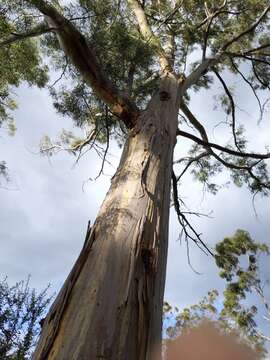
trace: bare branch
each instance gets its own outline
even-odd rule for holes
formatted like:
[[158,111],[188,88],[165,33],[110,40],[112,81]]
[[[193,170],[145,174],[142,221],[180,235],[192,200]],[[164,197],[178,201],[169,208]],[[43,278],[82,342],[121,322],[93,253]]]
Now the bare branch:
[[215,143],[207,142],[199,138],[194,135],[181,130],[177,130],[177,135],[182,136],[188,138],[205,147],[215,148],[216,149],[234,156],[245,158],[256,159],[261,160],[270,158],[270,153],[263,154],[249,153],[239,152],[229,148],[224,147]]
[[231,57],[231,63],[233,67],[241,77],[244,81],[244,82],[248,84],[248,85],[251,89],[258,103],[259,108],[260,112],[260,117],[258,122],[262,121],[263,115],[264,110],[260,100],[255,89],[254,88],[252,84],[244,75],[239,69]]
[[180,108],[189,121],[195,128],[200,134],[205,143],[209,143],[207,134],[205,129],[203,126],[196,118],[183,101],[180,106]]
[[[187,133],[178,129],[178,135],[186,137],[196,142],[201,145],[217,160],[226,167],[232,170],[241,170],[246,171],[249,175],[261,188],[270,189],[270,182],[262,182],[260,178],[253,173],[252,169],[260,163],[264,159],[270,158],[270,153],[265,154],[261,154],[245,153],[226,148],[208,141],[207,134],[203,126],[195,117],[190,111],[185,104],[182,104],[180,109],[185,111],[185,114],[193,125],[200,133],[202,137],[201,139],[189,133]],[[215,148],[219,150],[230,154],[236,156],[243,157],[241,158],[257,159],[257,161],[247,165],[238,165],[225,160],[214,152],[212,148]]]
[[182,227],[182,231],[184,232],[187,243],[190,240],[194,242],[204,253],[209,254],[214,257],[214,254],[204,242],[201,238],[201,234],[198,233],[190,223],[187,218],[183,212],[181,212],[178,194],[177,179],[175,174],[173,170],[172,173],[172,186],[173,196],[174,206],[178,219],[179,222]]
[[204,152],[198,155],[199,156],[191,157],[192,156],[183,157],[177,160],[173,161],[173,163],[174,165],[184,163],[182,162],[196,161],[200,159],[204,155],[209,154],[206,152]]
[[50,88],[53,88],[58,82],[62,80],[63,76],[64,76],[68,66],[68,61],[66,56],[65,59],[65,65],[60,75],[52,84],[52,85],[47,86]]
[[59,43],[69,59],[78,70],[87,84],[91,86],[94,91],[110,108],[113,113],[122,119],[128,128],[132,128],[136,124],[137,118],[139,114],[139,110],[131,99],[118,89],[110,81],[107,74],[104,74],[102,67],[98,61],[95,53],[92,47],[90,47],[86,39],[71,22],[58,12],[53,6],[48,4],[43,0],[26,0],[31,4],[37,8],[45,17],[50,26],[54,27],[58,37]]
[[[209,151],[209,154],[217,160],[226,167],[233,170],[242,170],[247,172],[250,176],[261,188],[270,189],[270,183],[268,182],[266,183],[262,182],[260,178],[253,173],[252,169],[257,165],[264,159],[270,158],[270,153],[264,154],[258,154],[238,152],[207,141],[205,141],[189,133],[182,131],[178,129],[177,134],[178,135],[186,137],[192,140],[205,147],[205,149]],[[228,153],[232,155],[238,156],[244,158],[251,158],[255,159],[260,158],[251,164],[247,165],[238,165],[225,160],[213,151],[212,147]],[[234,151],[234,154],[230,153]]]
[[236,133],[236,126],[235,107],[235,103],[232,95],[224,80],[223,79],[216,69],[213,70],[213,71],[221,83],[225,91],[225,92],[229,99],[231,105],[232,123],[232,129],[234,141],[236,147],[241,153],[241,149],[238,143]]
[[[195,162],[197,162],[204,157],[211,155],[211,153],[208,149],[207,151],[203,152],[196,156],[192,157],[189,158],[187,163],[185,167],[180,174],[180,175],[177,176],[177,181],[179,181],[183,175],[184,175],[191,165]],[[180,159],[184,161],[186,159]],[[174,163],[179,163],[180,161],[176,162]]]
[[100,170],[98,174],[95,178],[96,181],[99,178],[103,172],[104,167],[106,159],[107,154],[109,149],[110,139],[110,131],[108,121],[108,110],[107,105],[105,110],[106,126],[106,147],[104,152],[101,166]]
[[[213,151],[212,147],[216,148],[221,146],[209,142],[207,134],[205,129],[201,123],[195,117],[184,103],[181,104],[181,109],[188,118],[192,125],[198,130],[201,135],[201,139],[189,133],[187,133],[178,129],[178,131],[177,135],[181,135],[191,139],[192,140],[200,144],[214,157],[225,166],[231,169],[244,170],[249,171],[253,165],[251,167],[247,166],[241,166],[231,163],[228,162],[223,159]],[[224,148],[222,149],[226,149],[228,148]],[[198,139],[198,141],[195,140]],[[210,145],[215,145],[213,146]]]

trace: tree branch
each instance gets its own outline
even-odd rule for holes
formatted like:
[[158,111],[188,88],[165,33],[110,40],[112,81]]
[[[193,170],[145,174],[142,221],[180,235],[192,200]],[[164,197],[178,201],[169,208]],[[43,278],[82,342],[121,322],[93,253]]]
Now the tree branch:
[[218,15],[222,13],[222,10],[226,7],[227,3],[227,0],[224,0],[223,4],[213,13],[208,13],[209,11],[207,7],[207,3],[205,1],[205,6],[207,14],[206,22],[207,26],[206,25],[206,30],[204,33],[204,38],[202,58],[202,61],[204,61],[206,57],[207,44],[210,32],[211,27],[214,20]]
[[255,48],[253,48],[249,50],[243,52],[243,54],[253,54],[251,53],[257,52],[266,48],[270,48],[270,43],[266,43],[268,44],[264,44],[259,46]]
[[183,101],[180,106],[180,108],[184,114],[188,119],[193,126],[198,130],[202,138],[205,143],[209,143],[207,134],[205,129],[203,126],[196,118]]
[[[240,11],[235,11],[225,10],[219,11],[219,14],[217,15],[224,14],[236,15],[236,16],[241,14],[247,10],[245,9],[244,9]],[[205,17],[205,19],[195,26],[195,30],[198,30],[199,29],[206,24],[209,20],[209,15]]]
[[177,181],[179,181],[189,168],[194,162],[199,162],[199,160],[207,156],[211,155],[211,152],[208,150],[207,150],[194,157],[191,157],[188,159],[183,158],[173,163],[180,163],[182,159],[182,161],[188,160],[188,161],[185,167],[180,174],[180,175],[177,176]]
[[43,0],[25,0],[38,9],[45,17],[49,25],[54,27],[60,44],[65,53],[70,60],[80,73],[85,81],[94,91],[110,108],[112,112],[122,120],[128,128],[132,128],[136,123],[139,111],[134,102],[114,85],[110,81],[107,75],[103,72],[102,67],[98,61],[95,53],[92,47],[90,47],[86,39],[73,24],[56,10],[53,6],[48,4]]
[[137,20],[140,32],[143,37],[149,44],[154,50],[158,56],[161,69],[164,72],[168,71],[169,72],[173,72],[173,69],[164,49],[163,49],[161,44],[159,40],[154,34],[149,25],[147,19],[145,12],[138,0],[128,0],[128,2],[130,6],[134,13]]
[[232,95],[224,80],[223,79],[216,69],[214,69],[214,72],[217,77],[221,83],[225,91],[225,92],[229,99],[231,105],[232,123],[232,129],[234,141],[234,143],[237,149],[241,152],[241,150],[238,144],[236,133],[236,126],[235,107],[235,103]]
[[[253,173],[252,169],[257,165],[264,159],[270,159],[270,153],[264,154],[245,153],[226,148],[217,144],[211,143],[208,141],[208,137],[206,132],[203,126],[195,117],[190,111],[185,104],[181,104],[181,109],[185,111],[185,114],[196,129],[201,133],[202,139],[199,138],[189,133],[182,131],[178,129],[177,135],[183,136],[188,138],[203,146],[207,150],[209,151],[209,155],[211,155],[226,167],[233,170],[241,170],[246,171],[255,182],[262,188],[270,189],[270,183],[263,183],[260,178]],[[258,159],[254,163],[247,165],[239,165],[229,162],[218,155],[214,152],[212,148],[215,148],[223,152],[236,156],[244,158],[253,159]]]
[[230,58],[232,66],[241,77],[245,83],[249,84],[248,85],[251,89],[258,103],[259,108],[260,112],[260,117],[258,123],[262,120],[264,111],[264,109],[262,105],[259,97],[253,85],[244,75],[240,70],[233,60],[234,59]]
[[54,143],[50,142],[50,144],[41,144],[41,148],[40,150],[41,154],[47,154],[54,151],[58,152],[59,151],[66,151],[75,155],[77,151],[82,152],[83,148],[87,146],[87,145],[91,146],[93,142],[94,143],[97,132],[96,128],[93,128],[87,135],[85,139],[83,139],[74,145],[66,147],[64,146],[58,141]]
[[[258,19],[247,29],[236,36],[223,45],[214,58],[208,58],[210,59],[205,58],[202,62],[187,78],[183,85],[182,90],[183,93],[191,86],[198,81],[198,80],[201,76],[203,74],[208,71],[209,68],[214,65],[218,63],[219,60],[223,55],[228,47],[238,40],[242,37],[246,35],[256,29],[256,28],[264,18],[270,9],[270,3]],[[207,23],[209,16],[208,16],[201,25]]]
[[213,58],[207,58],[188,76],[187,77],[183,84],[182,89],[181,87],[182,94],[198,81],[201,76],[207,72],[209,68],[217,63],[219,59],[219,56],[217,56]]
[[270,3],[265,9],[258,19],[247,29],[242,32],[234,37],[222,46],[221,51],[223,52],[230,46],[244,36],[255,30],[256,28],[264,18],[270,9]]
[[252,62],[257,62],[262,63],[269,66],[270,64],[270,62],[262,58],[254,57],[252,53],[251,54],[250,56],[245,53],[239,53],[229,52],[225,52],[225,54],[231,57],[237,57],[242,58],[248,60]]
[[[191,134],[185,132],[178,129],[178,135],[182,135],[202,145],[210,153],[208,154],[212,156],[218,161],[226,167],[232,170],[241,170],[246,171],[255,182],[257,184],[262,188],[270,189],[270,183],[265,183],[252,172],[252,169],[257,165],[264,159],[270,158],[270,153],[265,154],[261,154],[245,153],[232,150],[209,142],[207,134],[203,126],[195,117],[190,111],[185,104],[181,104],[185,111],[185,114],[196,129],[201,133],[202,139],[198,138]],[[226,152],[232,155],[250,159],[250,158],[257,159],[254,163],[246,165],[238,165],[225,160],[213,151],[212,147],[213,147],[223,152]],[[234,154],[230,153],[233,152]]]
[[213,253],[201,238],[201,234],[198,233],[190,223],[189,221],[183,212],[181,212],[178,194],[177,179],[175,174],[173,170],[172,172],[172,184],[173,198],[174,206],[177,216],[179,223],[182,227],[182,229],[185,235],[186,240],[187,244],[189,240],[193,241],[204,253],[209,254],[214,257]]
[[270,88],[269,83],[264,81],[265,80],[261,78],[259,73],[258,72],[254,63],[252,61],[252,66],[253,72],[255,77],[261,86],[262,85],[264,87],[269,89],[270,91]]
[[9,37],[6,39],[0,42],[0,48],[11,44],[15,42],[24,40],[28,38],[36,37],[49,32],[56,30],[55,28],[51,28],[44,22],[43,22],[39,24],[38,25],[27,32],[23,33],[11,33]]
[[106,147],[104,153],[100,170],[98,174],[95,178],[96,181],[99,178],[103,172],[104,167],[107,154],[109,149],[110,141],[110,131],[108,121],[108,110],[107,105],[105,109],[106,127]]
[[178,129],[177,134],[177,135],[182,136],[188,138],[205,147],[211,147],[234,156],[245,158],[255,159],[259,160],[268,159],[270,158],[270,153],[262,154],[251,153],[247,153],[236,151],[231,149],[211,142],[207,142],[199,138],[194,135]]

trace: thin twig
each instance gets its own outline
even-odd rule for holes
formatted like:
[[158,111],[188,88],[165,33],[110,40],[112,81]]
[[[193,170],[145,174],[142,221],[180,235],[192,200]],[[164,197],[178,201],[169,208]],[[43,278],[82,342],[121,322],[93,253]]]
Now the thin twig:
[[259,108],[260,112],[260,117],[258,121],[258,123],[260,123],[263,117],[263,108],[261,102],[257,93],[252,84],[244,75],[239,69],[235,63],[232,58],[230,58],[231,62],[231,63],[233,67],[241,77],[244,81],[245,82],[248,84],[252,91],[258,103]]
[[100,170],[98,174],[95,178],[96,181],[99,177],[100,177],[103,172],[105,162],[108,150],[109,150],[110,132],[108,121],[108,108],[106,105],[105,112],[106,130],[106,145],[105,152],[104,152],[101,166]]
[[68,65],[68,60],[66,55],[65,57],[65,65],[60,75],[53,83],[54,84],[47,86],[51,89],[60,81],[62,80],[63,76],[64,76]]
[[172,172],[172,186],[173,194],[174,206],[177,216],[179,222],[182,227],[183,232],[185,236],[186,241],[191,240],[205,253],[214,256],[212,252],[209,248],[201,238],[201,234],[198,233],[190,223],[186,217],[181,211],[180,206],[178,194],[177,179],[175,174],[173,170]]
[[236,129],[236,124],[235,107],[235,103],[232,95],[229,89],[226,84],[226,83],[216,69],[213,69],[214,72],[217,77],[221,83],[225,91],[225,92],[229,99],[231,106],[232,124],[232,129],[234,141],[236,147],[239,151],[240,152],[242,151],[239,145],[237,140]]

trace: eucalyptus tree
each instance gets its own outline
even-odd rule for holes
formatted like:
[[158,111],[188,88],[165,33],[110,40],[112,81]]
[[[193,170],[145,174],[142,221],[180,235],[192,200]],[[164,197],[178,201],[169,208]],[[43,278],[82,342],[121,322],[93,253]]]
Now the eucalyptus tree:
[[[72,117],[77,125],[86,131],[86,137],[81,139],[66,131],[56,143],[45,137],[41,151],[52,154],[62,148],[79,157],[91,148],[103,156],[103,167],[110,139],[115,138],[124,145],[121,160],[95,222],[88,232],[84,246],[79,257],[46,318],[34,359],[149,359],[152,349],[161,343],[162,310],[168,242],[168,226],[171,192],[174,206],[186,240],[192,240],[205,251],[212,253],[190,222],[179,198],[179,183],[190,168],[197,179],[203,182],[210,191],[215,192],[217,188],[210,178],[227,167],[236,185],[244,184],[254,193],[267,194],[270,187],[266,162],[270,155],[249,151],[242,130],[237,123],[237,111],[235,95],[224,75],[233,73],[249,86],[257,102],[262,116],[265,106],[265,94],[269,89],[269,54],[270,39],[268,35],[270,2],[265,0],[219,1],[177,0],[173,1],[135,0],[104,1],[78,0],[61,2],[40,0],[1,1],[1,30],[3,35],[0,44],[3,70],[17,47],[22,47],[18,54],[27,60],[31,53],[39,74],[47,71],[41,61],[61,74],[50,88],[56,109],[63,114]],[[197,118],[192,111],[190,101],[195,91],[203,91],[214,86],[214,80],[219,82],[223,89],[223,94],[218,100],[229,119],[227,123],[232,135],[232,143],[215,143],[211,141],[204,122]],[[176,169],[182,168],[178,174],[173,169],[175,144],[189,138],[192,146],[188,155],[178,154]],[[14,68],[19,79],[24,80],[23,72],[18,66]],[[194,129],[189,131],[183,129],[183,119]],[[8,80],[8,89],[12,88],[13,82]],[[100,144],[106,144],[103,153]]]

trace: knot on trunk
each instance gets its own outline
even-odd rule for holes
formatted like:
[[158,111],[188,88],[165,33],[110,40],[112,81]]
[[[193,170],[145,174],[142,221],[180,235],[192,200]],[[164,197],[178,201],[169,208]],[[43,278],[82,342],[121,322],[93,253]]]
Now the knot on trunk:
[[169,93],[165,91],[160,91],[159,94],[160,100],[163,101],[168,101],[171,97]]

